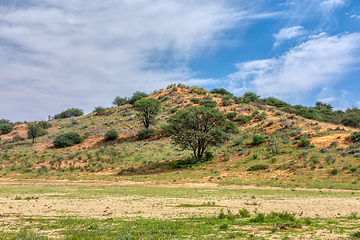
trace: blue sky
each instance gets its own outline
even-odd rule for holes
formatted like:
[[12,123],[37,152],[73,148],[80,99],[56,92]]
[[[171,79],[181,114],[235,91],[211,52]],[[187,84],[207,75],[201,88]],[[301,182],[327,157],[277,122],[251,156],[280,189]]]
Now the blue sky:
[[360,0],[162,0],[107,0],[97,1],[75,0],[68,1],[48,0],[0,0],[0,117],[14,121],[44,120],[68,108],[77,107],[91,113],[96,106],[109,107],[116,96],[131,96],[137,89],[150,93],[173,83],[202,86],[209,90],[216,88],[225,88],[239,96],[248,91],[256,92],[262,97],[274,96],[290,103],[312,106],[318,101],[329,103],[337,109],[345,109],[349,107],[360,107],[360,18]]

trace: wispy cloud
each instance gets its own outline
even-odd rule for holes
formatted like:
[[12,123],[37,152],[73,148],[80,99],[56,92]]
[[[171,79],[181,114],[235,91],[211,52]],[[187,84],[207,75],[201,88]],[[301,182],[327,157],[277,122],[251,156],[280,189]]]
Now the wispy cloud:
[[305,34],[305,31],[304,31],[302,26],[294,26],[292,27],[287,27],[282,29],[276,34],[274,34],[275,40],[274,46],[276,46],[280,45],[283,41],[298,37],[299,36],[301,36]]
[[[21,120],[21,116],[27,116],[31,119],[44,118],[44,111],[52,115],[68,107],[81,107],[90,112],[97,105],[109,106],[113,98],[118,95],[128,95],[137,90],[149,91],[161,88],[170,83],[182,81],[192,85],[192,73],[187,67],[186,61],[195,56],[205,49],[216,46],[222,37],[222,32],[231,28],[241,18],[245,18],[246,12],[226,5],[224,1],[187,0],[183,1],[131,1],[127,0],[117,1],[110,0],[98,1],[75,0],[69,1],[38,0],[33,1],[5,1],[0,4],[0,65],[0,103],[8,102],[8,108],[1,103],[1,112],[9,115],[3,117]],[[34,109],[39,109],[37,113]]]
[[233,74],[229,75],[230,82],[233,87],[237,87],[237,93],[242,93],[246,91],[252,91],[256,92],[262,96],[273,96],[285,99],[292,99],[301,98],[304,94],[330,86],[336,82],[341,80],[341,76],[351,71],[351,67],[353,67],[360,63],[360,45],[358,44],[360,40],[360,33],[353,33],[344,35],[332,36],[322,36],[318,38],[311,39],[290,50],[277,58],[268,59],[253,61],[237,64],[239,71]]
[[340,6],[344,6],[346,4],[347,0],[327,0],[323,1],[320,5],[322,8],[328,11],[336,7]]

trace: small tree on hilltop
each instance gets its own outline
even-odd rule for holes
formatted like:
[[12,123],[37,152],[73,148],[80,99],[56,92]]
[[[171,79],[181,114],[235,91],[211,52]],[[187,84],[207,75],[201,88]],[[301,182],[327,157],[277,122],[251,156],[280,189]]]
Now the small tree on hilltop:
[[129,103],[129,99],[126,97],[124,97],[116,96],[112,103],[117,106],[121,106]]
[[48,133],[42,126],[43,123],[33,122],[28,122],[27,125],[27,134],[29,139],[32,139],[33,144],[35,142],[35,138],[45,135]]
[[137,92],[134,92],[132,96],[128,101],[128,103],[134,105],[138,100],[148,97],[148,96],[149,95],[144,92],[140,91],[135,91]]
[[239,131],[235,123],[228,121],[224,115],[215,108],[208,108],[203,106],[197,107],[192,106],[179,111],[168,119],[169,125],[165,126],[165,131],[171,134],[173,143],[177,144],[183,149],[189,149],[193,151],[194,158],[199,162],[202,158],[204,153],[209,147],[226,142],[229,138],[229,134],[238,133]]
[[144,126],[145,128],[149,128],[150,125],[155,123],[156,121],[156,117],[160,111],[161,107],[161,103],[159,100],[152,98],[143,98],[134,103],[135,108],[138,112],[138,115],[139,119]]

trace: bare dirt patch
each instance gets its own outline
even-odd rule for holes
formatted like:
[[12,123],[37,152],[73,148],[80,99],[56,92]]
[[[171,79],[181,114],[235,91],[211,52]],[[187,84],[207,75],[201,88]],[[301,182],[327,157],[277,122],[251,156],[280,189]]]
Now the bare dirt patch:
[[[23,181],[1,180],[0,183],[3,186],[7,185],[36,186],[40,188],[45,185],[53,185],[60,186],[68,193],[74,193],[76,186],[89,186],[98,191],[104,187],[147,186],[151,188],[160,187],[164,189],[163,191],[172,191],[171,188],[197,188],[204,192],[204,197],[192,197],[188,198],[176,197],[159,197],[155,196],[149,197],[139,196],[135,194],[126,196],[106,195],[100,198],[96,197],[84,198],[80,197],[68,197],[65,193],[37,194],[40,198],[27,200],[25,199],[26,193],[22,194],[20,200],[15,200],[15,196],[0,196],[0,214],[12,214],[45,216],[75,216],[97,218],[129,218],[138,216],[156,218],[171,218],[195,216],[209,216],[218,214],[221,209],[228,209],[236,214],[239,209],[245,208],[252,212],[268,213],[272,211],[279,212],[285,211],[305,217],[327,217],[348,216],[360,208],[360,198],[354,197],[340,197],[335,194],[327,197],[308,197],[304,196],[276,197],[273,199],[266,197],[259,197],[252,199],[244,195],[240,195],[237,197],[229,197],[218,195],[207,195],[205,191],[216,191],[223,188],[244,189],[262,189],[279,191],[280,188],[232,187],[220,187],[213,184],[155,185],[143,183],[127,182],[78,181],[53,181],[37,180]],[[200,205],[207,202],[215,203],[218,207],[179,207],[180,204],[196,204]],[[295,191],[320,191],[318,190],[299,189]],[[324,190],[323,191],[341,192],[344,190]],[[283,191],[292,191],[288,190],[281,189]]]

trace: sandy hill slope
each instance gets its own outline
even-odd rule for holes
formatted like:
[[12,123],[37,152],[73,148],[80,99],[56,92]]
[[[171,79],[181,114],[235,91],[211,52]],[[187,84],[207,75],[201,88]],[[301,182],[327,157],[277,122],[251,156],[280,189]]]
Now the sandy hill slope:
[[[138,139],[137,134],[142,128],[138,120],[136,111],[131,104],[106,109],[100,113],[95,112],[83,116],[53,120],[49,121],[50,127],[46,135],[36,138],[34,144],[27,136],[27,124],[16,124],[12,133],[1,135],[0,156],[0,177],[5,178],[27,179],[31,178],[52,179],[99,179],[113,181],[136,181],[156,183],[170,182],[175,183],[187,183],[191,182],[204,183],[215,183],[227,185],[261,185],[287,187],[316,187],[360,189],[359,145],[350,139],[351,134],[359,129],[311,120],[285,112],[283,108],[270,106],[262,102],[243,102],[238,98],[209,92],[202,88],[185,86],[181,85],[170,85],[167,89],[155,91],[148,97],[161,100],[162,110],[158,117],[158,122],[154,127],[156,134],[146,139]],[[225,144],[209,149],[214,156],[212,160],[191,165],[182,163],[192,155],[189,151],[182,151],[171,142],[171,138],[162,135],[160,129],[169,116],[186,107],[211,104],[211,101],[216,103],[217,108],[235,122],[240,130],[240,134],[230,136],[231,140]],[[68,132],[76,132],[85,138],[83,142],[67,148],[54,148],[53,143],[55,137]],[[119,139],[112,141],[105,141],[104,136],[111,129],[115,129],[119,134]],[[254,134],[265,137],[265,142],[258,145],[254,144]]]

